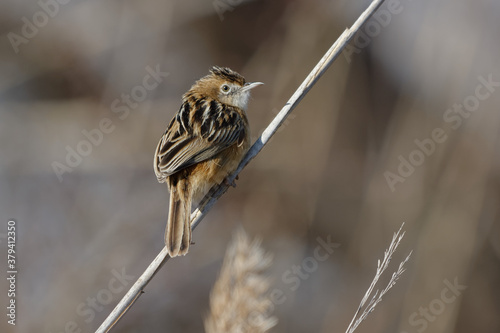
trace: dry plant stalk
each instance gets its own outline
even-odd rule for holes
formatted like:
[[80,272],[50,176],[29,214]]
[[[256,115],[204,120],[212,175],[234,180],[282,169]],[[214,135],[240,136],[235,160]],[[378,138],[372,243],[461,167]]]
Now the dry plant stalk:
[[408,255],[400,264],[397,271],[393,273],[389,282],[385,288],[380,292],[377,289],[369,302],[365,307],[365,305],[379,279],[388,266],[393,255],[405,234],[405,232],[401,232],[404,225],[404,222],[398,231],[393,236],[393,238],[389,247],[385,252],[382,262],[378,261],[376,274],[364,296],[346,332],[347,333],[352,333],[358,326],[375,308],[377,304],[381,301],[383,296],[388,292],[388,290],[394,286],[396,282],[405,270],[404,266],[411,256],[412,252],[411,251]]
[[[358,31],[384,1],[385,0],[373,0],[369,6],[359,17],[354,23],[351,28],[347,28],[324,55],[298,88],[285,105],[267,127],[259,138],[253,145],[245,156],[237,169],[232,175],[228,177],[228,184],[230,184],[242,170],[263,148],[268,142],[288,116],[334,61],[340,54]],[[96,333],[101,333],[108,332],[122,317],[126,313],[139,297],[146,286],[169,258],[167,249],[165,246],[112,311],[96,331]],[[222,184],[213,188],[210,192],[202,201],[199,208],[194,211],[191,215],[191,224],[193,231],[212,207],[218,200],[228,189],[228,185]]]
[[252,242],[241,227],[235,234],[231,243],[228,247],[220,273],[210,295],[210,312],[205,321],[205,329],[207,333],[230,333],[234,332],[247,333],[265,333],[277,323],[277,318],[271,316],[274,306],[268,294],[270,283],[263,273],[272,263],[272,256],[261,248],[261,240],[255,238]]

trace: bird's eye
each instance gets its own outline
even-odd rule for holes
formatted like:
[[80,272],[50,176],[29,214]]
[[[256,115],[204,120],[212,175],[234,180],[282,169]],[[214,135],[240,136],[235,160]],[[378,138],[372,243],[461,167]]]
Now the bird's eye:
[[221,91],[225,93],[226,93],[230,91],[230,89],[229,85],[225,84],[221,86]]

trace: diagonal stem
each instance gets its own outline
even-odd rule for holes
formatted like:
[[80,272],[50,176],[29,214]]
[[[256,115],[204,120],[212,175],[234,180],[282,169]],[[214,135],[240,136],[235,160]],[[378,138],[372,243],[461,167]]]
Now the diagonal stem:
[[[276,132],[288,116],[339,55],[360,28],[385,0],[374,0],[355,22],[351,28],[347,28],[325,54],[309,74],[277,115],[271,122],[259,138],[253,145],[245,156],[237,169],[228,179],[229,185],[242,170],[262,149]],[[104,333],[109,331],[123,316],[131,307],[139,297],[143,290],[157,272],[169,258],[166,246],[161,251],[122,299],[97,330],[96,333]],[[202,201],[199,208],[194,211],[191,215],[191,224],[193,231],[218,200],[228,189],[228,185],[224,183],[212,189],[209,194]]]

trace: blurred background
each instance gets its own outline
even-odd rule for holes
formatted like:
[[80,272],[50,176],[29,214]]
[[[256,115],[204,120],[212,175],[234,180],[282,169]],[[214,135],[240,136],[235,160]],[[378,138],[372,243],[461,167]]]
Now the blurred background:
[[[274,263],[268,271],[272,287],[284,293],[273,313],[280,321],[270,332],[344,332],[375,273],[377,262],[404,221],[407,233],[381,283],[381,289],[406,255],[414,250],[404,275],[356,332],[500,332],[500,209],[500,60],[500,4],[495,0],[388,1],[298,106],[264,150],[241,173],[237,188],[229,190],[195,231],[189,256],[169,261],[146,288],[145,292],[113,331],[118,332],[203,332],[210,290],[216,280],[228,242],[239,225],[252,237],[261,236],[263,248],[274,254]],[[168,189],[157,181],[152,168],[156,144],[180,104],[182,94],[213,65],[227,66],[243,74],[248,81],[263,81],[265,85],[254,90],[248,113],[255,140],[342,31],[353,23],[371,1],[300,0],[130,1],[56,0],[26,1],[4,0],[0,3],[0,266],[6,276],[7,221],[12,218],[17,221],[17,326],[8,325],[5,313],[0,321],[1,332],[93,332],[161,249],[168,210]],[[318,239],[339,245],[321,262],[314,251],[322,244]],[[6,279],[0,280],[3,313],[8,302]]]

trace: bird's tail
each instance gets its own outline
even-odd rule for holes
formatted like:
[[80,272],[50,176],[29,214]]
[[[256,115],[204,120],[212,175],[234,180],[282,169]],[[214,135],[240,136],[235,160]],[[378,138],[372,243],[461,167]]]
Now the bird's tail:
[[191,195],[188,193],[178,191],[175,185],[170,189],[170,202],[168,222],[165,233],[165,243],[168,249],[170,257],[173,257],[181,255],[187,255],[191,241],[191,228],[190,224],[191,202]]

